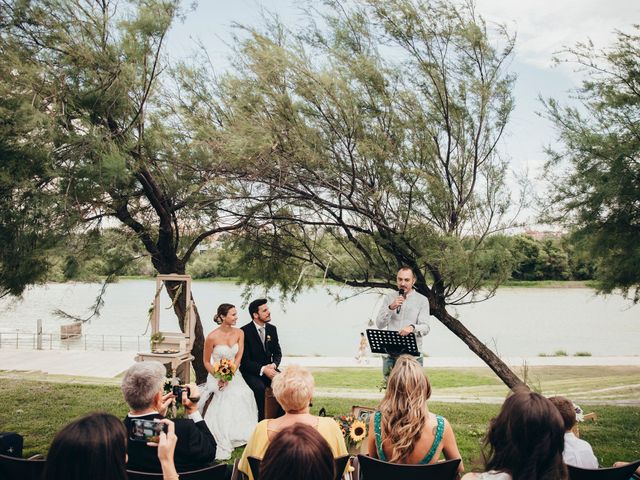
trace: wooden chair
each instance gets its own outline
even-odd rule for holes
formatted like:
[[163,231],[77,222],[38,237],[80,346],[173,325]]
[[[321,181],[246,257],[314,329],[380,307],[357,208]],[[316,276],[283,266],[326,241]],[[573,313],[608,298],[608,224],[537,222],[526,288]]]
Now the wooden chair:
[[280,406],[276,399],[270,386],[265,389],[264,410],[264,415],[265,419],[277,418],[279,409]]
[[[343,476],[345,470],[350,457],[349,455],[345,455],[335,458],[334,461],[336,475],[334,480],[340,480]],[[255,457],[249,456],[247,457],[249,464],[254,480],[259,480],[261,459]]]
[[358,455],[361,480],[386,480],[390,479],[399,480],[453,480],[457,478],[457,469],[462,459],[456,459],[425,465],[419,465],[397,464],[391,463],[363,455]]
[[[184,472],[180,472],[179,476],[181,480],[224,480],[227,476],[227,464],[218,464],[200,469]],[[127,471],[128,480],[162,480],[164,474],[160,473],[152,473],[128,470]]]
[[585,469],[568,465],[569,479],[572,480],[629,480],[640,465],[640,460],[639,460],[620,467],[616,467],[593,469]]
[[43,473],[46,463],[45,459],[26,459],[15,457],[0,455],[0,479],[38,480],[42,478]]

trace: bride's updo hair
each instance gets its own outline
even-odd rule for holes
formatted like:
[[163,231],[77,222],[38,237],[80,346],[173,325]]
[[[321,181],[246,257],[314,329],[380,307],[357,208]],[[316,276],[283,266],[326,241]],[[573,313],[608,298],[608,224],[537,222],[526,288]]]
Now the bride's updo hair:
[[235,306],[231,304],[227,303],[224,303],[218,306],[217,312],[214,316],[213,319],[215,323],[219,324],[219,325],[223,323],[223,317],[225,317],[232,308],[235,308]]

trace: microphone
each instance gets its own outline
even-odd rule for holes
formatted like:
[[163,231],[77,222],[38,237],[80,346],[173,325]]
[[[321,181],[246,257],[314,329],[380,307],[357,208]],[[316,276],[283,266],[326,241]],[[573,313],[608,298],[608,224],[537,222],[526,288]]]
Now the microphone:
[[[404,289],[400,288],[398,291],[398,294],[404,297],[405,293]],[[396,310],[396,313],[399,314],[401,309],[401,305],[399,305]]]

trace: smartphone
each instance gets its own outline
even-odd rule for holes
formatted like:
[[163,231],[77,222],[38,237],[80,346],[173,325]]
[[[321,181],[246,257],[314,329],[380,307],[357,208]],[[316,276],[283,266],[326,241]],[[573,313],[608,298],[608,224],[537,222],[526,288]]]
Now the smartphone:
[[158,443],[160,432],[167,431],[167,425],[158,421],[142,419],[132,419],[131,422],[132,423],[129,437],[131,441],[140,442],[153,442]]

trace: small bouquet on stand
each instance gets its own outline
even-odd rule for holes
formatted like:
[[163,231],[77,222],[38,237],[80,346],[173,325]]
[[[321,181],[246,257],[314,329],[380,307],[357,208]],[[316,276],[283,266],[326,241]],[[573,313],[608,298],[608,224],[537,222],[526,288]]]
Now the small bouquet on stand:
[[232,379],[235,373],[236,373],[237,367],[232,360],[223,358],[213,363],[213,377],[218,379],[218,387],[222,390]]
[[362,441],[367,437],[367,424],[353,415],[341,415],[334,418],[340,428],[345,440],[345,443],[350,454],[355,455],[361,452]]

